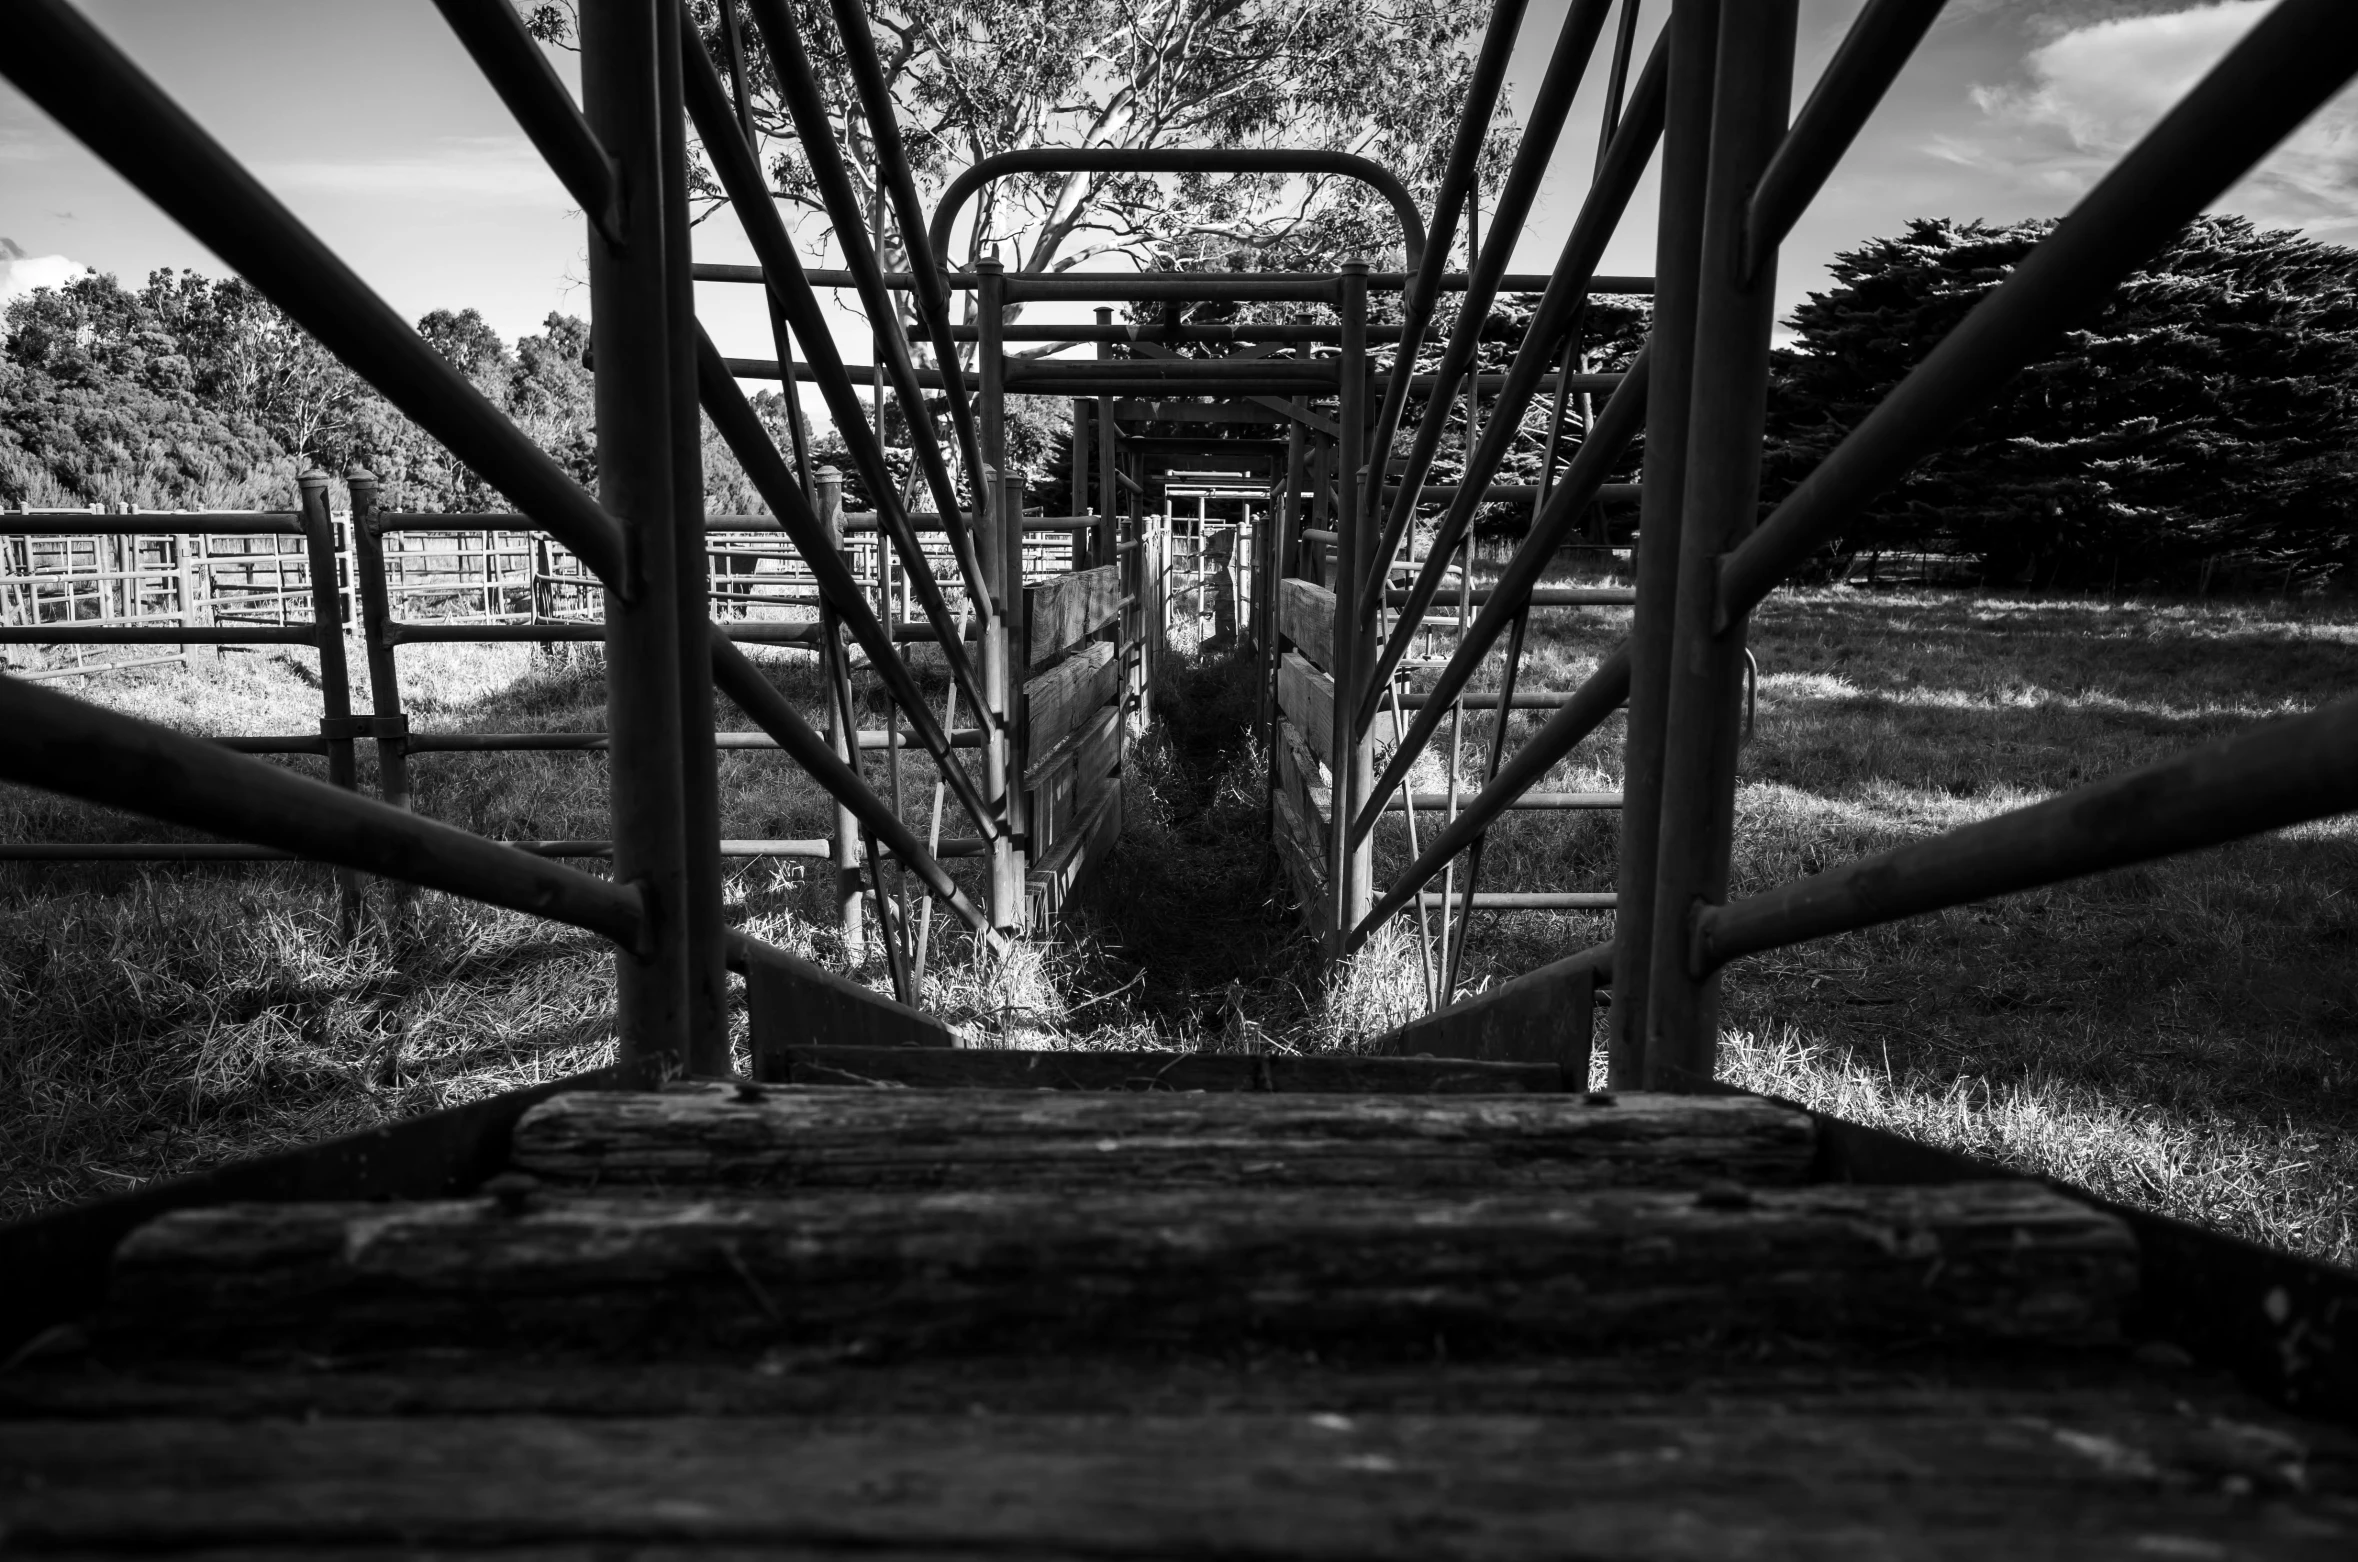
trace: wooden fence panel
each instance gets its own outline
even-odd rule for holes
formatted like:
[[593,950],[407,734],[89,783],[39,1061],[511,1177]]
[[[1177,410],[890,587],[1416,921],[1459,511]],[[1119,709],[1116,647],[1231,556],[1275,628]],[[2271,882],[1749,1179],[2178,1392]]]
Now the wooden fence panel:
[[1065,737],[1114,697],[1119,685],[1120,671],[1113,644],[1100,641],[1083,646],[1072,657],[1026,682],[1023,689],[1027,724],[1026,753],[1047,757]]
[[1296,651],[1284,654],[1278,669],[1277,694],[1279,707],[1309,741],[1314,754],[1330,754],[1333,750],[1334,682]]
[[1331,672],[1333,665],[1333,626],[1335,599],[1332,591],[1295,577],[1279,582],[1277,604],[1278,629],[1317,668]]
[[1122,594],[1118,566],[1112,564],[1074,572],[1026,589],[1029,628],[1027,666],[1038,666],[1080,642],[1115,619]]

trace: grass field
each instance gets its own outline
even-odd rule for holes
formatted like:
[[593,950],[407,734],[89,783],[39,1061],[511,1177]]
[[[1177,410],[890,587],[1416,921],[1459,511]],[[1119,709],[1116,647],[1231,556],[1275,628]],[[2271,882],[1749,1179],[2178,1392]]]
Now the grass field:
[[[2338,822],[1740,963],[1726,978],[1728,1077],[2319,1256],[2358,1259],[2349,1198],[2358,1181],[2358,826]],[[336,946],[324,870],[270,866],[0,868],[0,1077],[7,1145],[0,1214],[16,1214],[270,1145],[296,1142],[595,1063],[609,1039],[607,965],[589,938],[427,896],[409,927]],[[2358,673],[2358,607],[2319,602],[2128,602],[1838,588],[1780,594],[1756,620],[1760,720],[1743,762],[1736,879],[1739,894],[2003,809],[2344,692]],[[938,921],[928,998],[984,1044],[1344,1047],[1422,1003],[1410,923],[1332,982],[1317,970],[1260,844],[1261,785],[1249,679],[1233,660],[1179,660],[1157,693],[1166,724],[1131,750],[1127,834],[1104,887],[1066,941],[986,973]],[[596,664],[491,648],[417,653],[407,676],[418,725],[504,729],[597,725]],[[413,766],[421,808],[488,833],[533,837],[602,834],[602,761],[579,755],[420,758]],[[86,692],[202,731],[296,730],[317,712],[299,663],[257,655],[200,673],[125,673]],[[1615,816],[1524,814],[1493,840],[1488,888],[1611,888]],[[730,913],[764,938],[845,964],[818,881],[796,863],[733,871]],[[827,805],[777,758],[730,754],[723,762],[727,834],[810,837],[826,831]],[[1599,940],[1610,926],[1595,916],[1477,916],[1468,977],[1486,983]],[[1525,688],[1570,688],[1624,627],[1622,613],[1549,612],[1526,668]],[[133,838],[152,829],[28,793],[0,793],[0,832],[11,838]],[[1618,786],[1617,722],[1549,778],[1552,789]],[[780,677],[815,716],[816,683],[798,658]],[[922,823],[932,787],[912,762],[908,812]],[[1386,859],[1405,857],[1398,824],[1387,826]],[[1487,720],[1467,722],[1469,767]]]

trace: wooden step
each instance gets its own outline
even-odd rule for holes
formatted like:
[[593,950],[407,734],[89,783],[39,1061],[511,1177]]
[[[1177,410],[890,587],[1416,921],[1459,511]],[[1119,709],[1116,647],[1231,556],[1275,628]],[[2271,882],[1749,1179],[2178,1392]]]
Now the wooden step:
[[2236,1419],[2103,1396],[1970,1391],[1787,1403],[1774,1395],[1551,1415],[1382,1412],[1332,1400],[1289,1410],[1146,1415],[863,1414],[679,1418],[469,1416],[107,1422],[73,1417],[0,1426],[0,1528],[25,1551],[94,1555],[641,1557],[1321,1559],[1800,1558],[2347,1558],[2358,1543],[2347,1434],[2245,1411]]
[[1447,1058],[1025,1049],[961,1050],[817,1045],[787,1047],[780,1056],[784,1075],[773,1083],[1154,1092],[1174,1091],[1456,1094],[1562,1090],[1566,1087],[1557,1064],[1470,1062]]
[[1751,1096],[1553,1095],[1463,1096],[1157,1093],[677,1086],[662,1092],[574,1092],[535,1106],[516,1127],[511,1155],[518,1168],[552,1182],[621,1186],[1082,1188],[1192,1184],[1533,1188],[1799,1184],[1809,1169],[1815,1137],[1808,1115]]
[[2033,1183],[1466,1195],[1357,1188],[814,1194],[681,1199],[567,1194],[396,1204],[230,1205],[173,1212],[132,1234],[118,1251],[103,1329],[111,1348],[208,1354],[236,1349],[344,1351],[460,1346],[688,1354],[782,1346],[824,1354],[1149,1348],[1227,1349],[1258,1341],[1350,1353],[1456,1356],[1731,1338],[1885,1340],[1956,1336],[2072,1342],[2110,1339],[2138,1277],[2133,1239],[2117,1220]]

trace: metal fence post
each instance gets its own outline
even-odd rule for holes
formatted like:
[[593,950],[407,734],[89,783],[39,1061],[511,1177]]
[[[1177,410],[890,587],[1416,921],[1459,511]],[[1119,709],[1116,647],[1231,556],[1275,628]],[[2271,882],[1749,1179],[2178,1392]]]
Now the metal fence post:
[[1695,296],[1701,257],[1715,53],[1721,0],[1679,0],[1669,21],[1669,62],[1662,158],[1651,369],[1641,486],[1641,518],[1633,563],[1635,602],[1630,639],[1631,674],[1624,748],[1624,802],[1620,825],[1608,1078],[1616,1089],[1637,1089],[1643,1082],[1657,862],[1661,825],[1662,773],[1691,387],[1694,381]]
[[[985,626],[983,682],[991,706],[985,714],[985,796],[1008,829],[993,843],[989,914],[994,928],[1015,932],[1022,917],[1021,855],[1015,839],[1021,781],[1018,756],[1013,752],[1016,647],[1011,643],[1017,600],[1008,593],[1021,590],[1021,517],[1007,508],[1004,412],[1004,325],[1006,298],[1004,267],[997,259],[978,261],[977,320],[978,426],[985,481],[982,486],[989,511],[980,550],[985,584],[996,601]],[[1008,559],[1014,560],[1011,586]]]
[[1334,574],[1334,674],[1330,881],[1333,904],[1328,932],[1330,954],[1339,958],[1350,933],[1373,906],[1373,831],[1354,842],[1350,824],[1360,814],[1372,789],[1372,726],[1361,728],[1357,720],[1364,684],[1376,657],[1375,620],[1362,627],[1357,598],[1367,574],[1370,528],[1361,490],[1367,480],[1367,263],[1346,260],[1336,289],[1340,323],[1339,446],[1335,513],[1337,556]]
[[617,953],[617,1062],[676,1072],[688,1063],[691,1015],[679,653],[681,643],[675,529],[680,523],[674,473],[672,303],[663,230],[665,119],[680,114],[678,98],[663,97],[659,31],[673,21],[670,7],[637,0],[583,0],[579,8],[583,112],[617,166],[622,224],[612,236],[591,221],[588,236],[600,500],[626,531],[626,579],[604,593],[614,879],[639,891],[645,916],[641,944]]
[[[838,924],[848,961],[859,963],[865,942],[862,896],[862,843],[857,815],[839,802],[836,808],[832,852]],[[821,671],[827,690],[825,732],[837,757],[858,770],[856,710],[850,696],[847,649],[843,643],[835,614],[822,603]],[[850,562],[846,539],[842,473],[832,466],[820,466],[813,474],[819,513],[830,546]]]
[[364,650],[371,688],[370,732],[378,756],[380,793],[387,803],[408,808],[409,794],[406,775],[407,723],[400,696],[394,643],[391,634],[392,611],[384,564],[383,543],[377,524],[380,481],[373,473],[355,466],[346,477],[351,507],[351,535]]
[[[329,781],[349,791],[357,788],[354,728],[343,621],[344,602],[328,498],[329,476],[313,468],[298,477],[299,501],[312,603],[313,639],[318,653],[323,712],[320,730],[325,743]],[[340,868],[335,871],[339,894],[339,933],[348,939],[358,931],[363,903],[363,879],[355,870]]]
[[705,533],[701,414],[697,386],[697,326],[693,286],[686,116],[682,80],[682,30],[676,13],[680,0],[663,0],[658,17],[658,95],[670,380],[668,402],[672,453],[674,588],[676,597],[679,746],[685,859],[685,940],[689,990],[688,1069],[695,1074],[720,1077],[733,1071],[727,1021],[728,993],[713,685],[708,551]]
[[1773,255],[1747,281],[1740,274],[1747,199],[1787,126],[1797,0],[1756,0],[1724,8],[1720,17],[1696,311],[1676,606],[1666,717],[1644,1075],[1650,1088],[1692,1088],[1710,1078],[1715,1065],[1718,975],[1698,973],[1690,949],[1696,913],[1727,898],[1747,618],[1741,616],[1715,633],[1721,557],[1752,531],[1757,507],[1775,279]]

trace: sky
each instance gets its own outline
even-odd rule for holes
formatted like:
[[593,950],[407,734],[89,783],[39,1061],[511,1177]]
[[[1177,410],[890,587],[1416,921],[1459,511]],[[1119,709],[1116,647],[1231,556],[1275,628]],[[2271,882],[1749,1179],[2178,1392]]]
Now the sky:
[[[507,339],[536,330],[549,312],[588,313],[582,220],[426,0],[81,0],[84,12],[409,319],[437,308],[477,308]],[[2272,0],[1954,0],[1787,245],[1779,269],[1780,315],[1823,284],[1833,255],[1920,215],[2007,220],[2058,215],[2271,6]],[[225,268],[10,86],[0,82],[0,300],[94,267],[133,285],[156,267]],[[2221,202],[2218,209],[2358,245],[2358,98],[2345,92]],[[1515,270],[1548,270],[1586,190],[1600,117],[1602,70],[1593,68],[1514,258]],[[698,307],[723,351],[767,357],[771,350],[754,288],[703,284]],[[1801,0],[1796,110],[1864,0]],[[1536,88],[1569,0],[1531,0],[1509,78],[1518,110]],[[1651,172],[1606,257],[1605,271],[1650,271],[1654,186]],[[744,236],[724,217],[699,228],[699,260],[751,261]],[[867,360],[866,332],[846,310],[839,338],[849,359]],[[1641,5],[1640,60],[1668,10],[1667,0]]]

